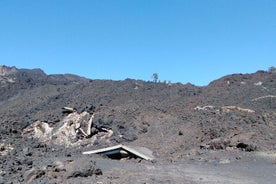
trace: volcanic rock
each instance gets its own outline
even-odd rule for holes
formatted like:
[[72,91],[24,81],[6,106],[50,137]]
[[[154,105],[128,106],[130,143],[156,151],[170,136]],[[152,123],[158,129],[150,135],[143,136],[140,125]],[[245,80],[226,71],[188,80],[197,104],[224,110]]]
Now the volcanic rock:
[[[244,162],[247,157],[249,161],[255,160],[251,156],[258,151],[272,151],[276,149],[276,97],[276,73],[261,71],[251,74],[232,74],[211,82],[209,85],[200,87],[191,84],[171,83],[170,84],[128,79],[120,81],[104,80],[93,80],[69,74],[63,75],[48,75],[39,69],[18,69],[14,67],[0,66],[0,73],[0,163],[2,180],[6,183],[22,183],[24,173],[32,168],[35,176],[34,183],[63,183],[91,183],[91,177],[94,177],[93,182],[112,183],[129,183],[129,177],[136,183],[140,181],[146,183],[182,183],[183,179],[183,173],[188,173],[186,165],[182,166],[182,162],[200,160],[212,163],[211,155],[231,155],[227,158],[218,158],[212,160],[231,160],[230,165]],[[73,163],[79,163],[78,158],[84,150],[91,150],[124,143],[135,146],[144,146],[154,151],[156,158],[156,163],[133,162],[129,161],[114,162],[107,160],[100,162],[103,175],[96,175],[97,167],[91,161],[96,161],[90,157],[84,171]],[[205,165],[194,165],[190,167],[200,169]],[[57,160],[63,163],[58,166],[53,166]],[[193,180],[186,183],[201,183]],[[215,175],[218,179],[213,181],[220,181],[221,177]],[[24,177],[32,179],[31,174]],[[207,180],[211,177],[200,176]],[[180,162],[181,167],[173,163]],[[227,180],[223,180],[224,183],[232,183]],[[65,159],[73,159],[72,163]],[[264,173],[271,169],[263,169]],[[141,176],[147,176],[142,181]],[[255,177],[259,182],[260,177]],[[236,157],[240,159],[233,161]]]

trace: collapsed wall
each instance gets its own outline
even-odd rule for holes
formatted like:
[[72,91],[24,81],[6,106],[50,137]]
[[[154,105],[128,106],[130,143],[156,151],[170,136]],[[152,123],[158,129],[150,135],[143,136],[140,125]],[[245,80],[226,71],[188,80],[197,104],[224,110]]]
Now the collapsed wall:
[[94,116],[85,111],[81,113],[76,112],[72,111],[61,121],[54,125],[55,126],[50,126],[47,122],[37,121],[24,129],[23,130],[22,135],[31,138],[35,138],[42,142],[49,144],[63,145],[67,147],[69,146],[73,146],[85,144],[93,144],[96,140],[100,138],[101,140],[110,138],[113,134],[112,130],[104,129],[99,129],[93,126],[93,120]]

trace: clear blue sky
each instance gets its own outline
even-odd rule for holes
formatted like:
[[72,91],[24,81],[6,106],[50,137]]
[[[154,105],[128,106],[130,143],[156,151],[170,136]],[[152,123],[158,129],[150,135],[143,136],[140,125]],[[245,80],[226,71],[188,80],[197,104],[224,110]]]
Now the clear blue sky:
[[106,79],[121,80],[128,78],[147,80],[151,80],[152,73],[157,72],[161,81],[166,80],[185,83],[190,82],[197,85],[206,85],[213,80],[228,74],[237,73],[252,73],[258,70],[266,70],[270,66],[276,66],[276,0],[0,0],[0,64],[22,68],[42,68],[47,74],[62,73],[73,73],[93,79]]

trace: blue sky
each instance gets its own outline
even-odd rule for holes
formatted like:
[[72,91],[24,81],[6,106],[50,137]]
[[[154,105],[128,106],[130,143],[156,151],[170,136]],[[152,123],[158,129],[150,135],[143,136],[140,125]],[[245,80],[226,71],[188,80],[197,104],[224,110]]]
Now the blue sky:
[[252,73],[258,70],[267,70],[268,67],[276,65],[276,0],[270,0],[38,0],[0,0],[0,64],[22,68],[42,68],[47,74],[66,73],[72,73],[94,79],[106,79],[121,80],[128,78],[150,80],[153,73],[158,73],[160,80],[185,83],[190,82],[196,85],[206,85],[213,80],[228,74],[237,73]]

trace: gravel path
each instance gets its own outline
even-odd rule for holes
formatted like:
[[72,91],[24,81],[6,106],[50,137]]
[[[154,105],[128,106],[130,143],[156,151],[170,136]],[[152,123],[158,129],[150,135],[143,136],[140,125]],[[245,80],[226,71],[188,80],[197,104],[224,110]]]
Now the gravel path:
[[97,165],[102,168],[104,175],[98,178],[97,177],[98,183],[175,183],[207,184],[260,184],[258,183],[267,184],[273,184],[276,180],[276,165],[273,158],[256,156],[256,153],[246,153],[240,160],[232,161],[228,158],[222,158],[218,161],[204,162],[206,161],[190,161],[186,163],[182,162],[170,163],[149,163],[147,162],[137,163],[130,161],[118,161],[102,159],[97,161]]

